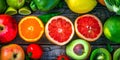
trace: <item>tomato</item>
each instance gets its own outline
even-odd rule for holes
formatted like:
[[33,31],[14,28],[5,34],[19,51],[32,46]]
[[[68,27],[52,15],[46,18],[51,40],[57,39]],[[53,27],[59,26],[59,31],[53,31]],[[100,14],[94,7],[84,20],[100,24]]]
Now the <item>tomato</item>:
[[57,57],[57,60],[70,60],[68,56],[64,55],[61,55]]
[[[32,58],[32,59],[40,59],[43,53],[42,47],[37,44],[31,44],[27,47],[27,54],[28,54],[28,56],[30,56],[30,58]],[[31,56],[30,56],[31,55]]]

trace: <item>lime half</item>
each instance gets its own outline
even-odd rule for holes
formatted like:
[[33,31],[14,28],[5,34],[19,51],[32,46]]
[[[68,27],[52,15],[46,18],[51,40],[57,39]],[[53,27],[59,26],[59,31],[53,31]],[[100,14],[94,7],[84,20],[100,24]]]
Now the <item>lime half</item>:
[[24,7],[20,8],[18,12],[19,12],[19,14],[23,15],[27,15],[31,14],[31,10],[27,7]]
[[11,7],[8,7],[6,11],[5,10],[5,14],[12,15],[13,15],[17,14],[17,10]]

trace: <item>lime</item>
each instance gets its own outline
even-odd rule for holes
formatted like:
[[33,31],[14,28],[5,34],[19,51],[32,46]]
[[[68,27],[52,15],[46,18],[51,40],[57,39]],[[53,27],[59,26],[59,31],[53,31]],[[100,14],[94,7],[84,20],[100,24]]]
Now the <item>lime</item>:
[[120,16],[113,16],[108,19],[107,20],[104,25],[104,33],[107,38],[111,41],[113,42],[120,43],[120,34],[119,36],[120,32],[120,27],[119,29],[120,25]]
[[20,8],[18,12],[19,12],[19,14],[23,15],[27,15],[31,14],[31,10],[27,7],[24,7]]
[[11,7],[8,7],[6,11],[5,10],[5,14],[12,15],[13,15],[17,14],[17,10]]

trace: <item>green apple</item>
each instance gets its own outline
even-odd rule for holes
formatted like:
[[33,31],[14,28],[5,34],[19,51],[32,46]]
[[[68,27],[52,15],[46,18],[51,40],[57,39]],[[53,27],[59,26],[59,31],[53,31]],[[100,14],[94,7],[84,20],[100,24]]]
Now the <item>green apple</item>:
[[25,0],[6,0],[8,5],[11,7],[16,8],[14,9],[19,9],[25,4]]

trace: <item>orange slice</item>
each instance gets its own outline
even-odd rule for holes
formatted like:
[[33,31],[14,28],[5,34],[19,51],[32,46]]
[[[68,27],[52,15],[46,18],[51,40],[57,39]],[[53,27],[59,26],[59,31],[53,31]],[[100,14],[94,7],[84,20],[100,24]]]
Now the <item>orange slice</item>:
[[43,34],[44,32],[44,26],[41,20],[35,16],[27,16],[23,18],[22,18],[18,25],[19,34],[22,39],[28,42],[35,42],[39,40]]

